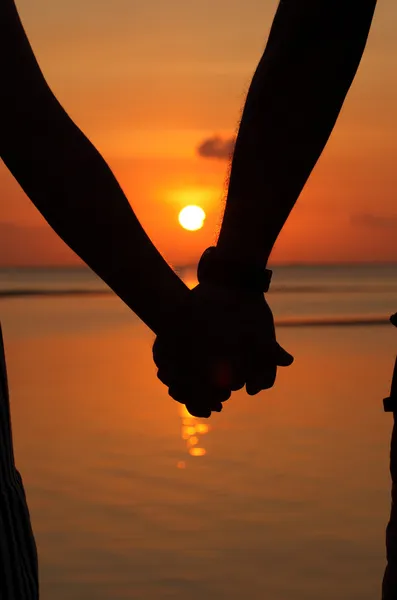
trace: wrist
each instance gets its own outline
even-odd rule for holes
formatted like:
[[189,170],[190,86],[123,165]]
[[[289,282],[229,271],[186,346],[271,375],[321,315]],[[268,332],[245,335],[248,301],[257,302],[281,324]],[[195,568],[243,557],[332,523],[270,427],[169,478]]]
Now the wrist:
[[199,262],[197,275],[199,283],[226,288],[247,293],[266,293],[269,289],[272,272],[261,265],[246,260],[245,257],[240,257],[231,259],[227,257],[216,247],[209,247],[203,254]]
[[[134,272],[135,278],[131,281],[131,273],[118,272],[116,282],[107,282],[113,290],[127,305],[156,335],[169,328],[185,310],[190,298],[190,290],[171,268],[164,262],[157,263],[151,262],[151,278],[147,274],[147,269]],[[136,285],[137,280],[141,285]]]
[[273,245],[263,243],[259,244],[255,241],[258,236],[253,232],[252,240],[247,240],[237,236],[231,237],[230,234],[223,236],[221,233],[217,242],[216,246],[218,254],[225,260],[234,262],[237,261],[248,265],[252,265],[257,268],[266,269]]

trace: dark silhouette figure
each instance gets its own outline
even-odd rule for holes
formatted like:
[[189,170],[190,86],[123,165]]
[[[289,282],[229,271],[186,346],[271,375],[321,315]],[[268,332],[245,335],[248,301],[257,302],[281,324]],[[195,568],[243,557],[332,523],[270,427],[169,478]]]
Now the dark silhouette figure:
[[[392,482],[392,499],[390,519],[386,531],[387,564],[384,576],[382,590],[382,600],[395,600],[397,597],[397,356],[393,374],[390,397],[384,399],[384,407],[386,412],[393,412],[393,422],[394,420],[391,440],[390,459],[390,470]],[[393,325],[397,328],[397,312],[390,319]]]
[[[232,392],[245,386],[250,395],[273,386],[278,366],[289,366],[294,358],[277,343],[273,315],[264,295],[272,278],[266,264],[275,242],[329,138],[361,60],[377,0],[281,0],[267,44],[249,90],[234,151],[225,215],[217,246],[203,254],[199,271],[199,284],[191,293],[164,261],[143,230],[106,162],[58,103],[44,79],[24,31],[13,0],[0,0],[1,114],[1,157],[33,203],[60,237],[121,297],[129,307],[158,335],[153,351],[159,378],[168,386],[170,395],[198,416],[209,416],[212,410],[220,411]],[[2,600],[36,600],[39,596],[36,552],[22,482],[14,465],[5,364],[2,356],[0,398],[0,588]]]
[[330,136],[361,61],[377,0],[283,0],[279,4],[266,47],[252,80],[244,108],[233,155],[225,212],[217,246],[203,256],[198,275],[200,284],[193,290],[188,307],[189,328],[185,323],[172,323],[172,334],[159,334],[154,346],[154,359],[159,369],[158,376],[169,388],[170,396],[185,404],[194,415],[207,416],[214,410],[213,398],[204,392],[208,383],[226,386],[225,393],[246,386],[247,394],[255,394],[274,385],[278,366],[290,366],[293,357],[277,344],[273,316],[264,294],[270,281],[266,268],[271,251],[288,217],[319,158]]
[[31,525],[29,512],[22,480],[19,472],[15,467],[7,380],[5,359],[2,334],[0,329],[0,600],[36,600],[39,596],[38,560],[35,541]]

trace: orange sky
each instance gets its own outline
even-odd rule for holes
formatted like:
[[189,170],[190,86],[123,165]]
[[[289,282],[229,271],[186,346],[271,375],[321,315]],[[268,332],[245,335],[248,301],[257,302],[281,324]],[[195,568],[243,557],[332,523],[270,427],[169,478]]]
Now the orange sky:
[[[17,6],[29,37],[48,82],[67,111],[103,154],[119,180],[140,220],[167,259],[176,264],[191,262],[215,239],[221,217],[227,161],[198,157],[197,145],[217,134],[227,139],[234,134],[249,82],[264,45],[278,2],[274,0],[127,0],[70,0],[62,3],[51,0],[17,0]],[[311,262],[397,260],[397,209],[395,201],[397,190],[397,63],[397,3],[393,0],[380,0],[365,56],[335,131],[275,248],[273,262]],[[52,232],[2,164],[0,170],[0,264],[71,264],[79,261],[74,255]],[[179,209],[190,203],[202,204],[208,215],[203,229],[197,232],[183,231],[177,220]]]

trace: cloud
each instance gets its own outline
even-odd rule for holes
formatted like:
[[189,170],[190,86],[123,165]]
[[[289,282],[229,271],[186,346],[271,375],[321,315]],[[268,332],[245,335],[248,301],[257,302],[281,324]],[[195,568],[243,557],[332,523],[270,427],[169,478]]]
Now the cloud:
[[373,229],[392,229],[397,228],[397,215],[382,215],[370,213],[359,213],[351,215],[350,221],[352,225]]
[[215,135],[214,137],[208,138],[201,142],[197,148],[197,152],[199,156],[206,158],[215,158],[221,160],[229,160],[233,153],[235,142],[235,138],[227,138],[225,139],[219,136]]

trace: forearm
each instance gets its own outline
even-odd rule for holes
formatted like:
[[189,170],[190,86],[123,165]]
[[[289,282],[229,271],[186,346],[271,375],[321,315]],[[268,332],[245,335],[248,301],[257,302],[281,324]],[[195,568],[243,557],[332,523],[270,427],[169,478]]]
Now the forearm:
[[76,252],[153,331],[158,332],[162,324],[183,300],[188,290],[156,250],[140,225],[122,191],[106,163],[92,145],[61,110],[57,108],[52,123],[57,122],[56,131],[33,131],[25,127],[19,135],[12,136],[21,149],[6,145],[1,157],[29,197],[50,225],[72,250]]
[[323,150],[332,131],[362,57],[377,0],[283,0],[279,5],[266,48],[251,83],[243,113],[234,151],[224,218],[218,242],[218,249],[226,258],[262,265],[266,263],[277,238],[308,178]]
[[[29,197],[55,231],[140,317],[156,333],[170,314],[186,297],[188,290],[155,249],[136,218],[125,196],[108,166],[94,147],[68,116],[49,89],[37,64],[14,7],[15,13],[8,9],[4,35],[1,50],[2,59],[1,120],[1,157]],[[10,8],[14,3],[5,0]]]

